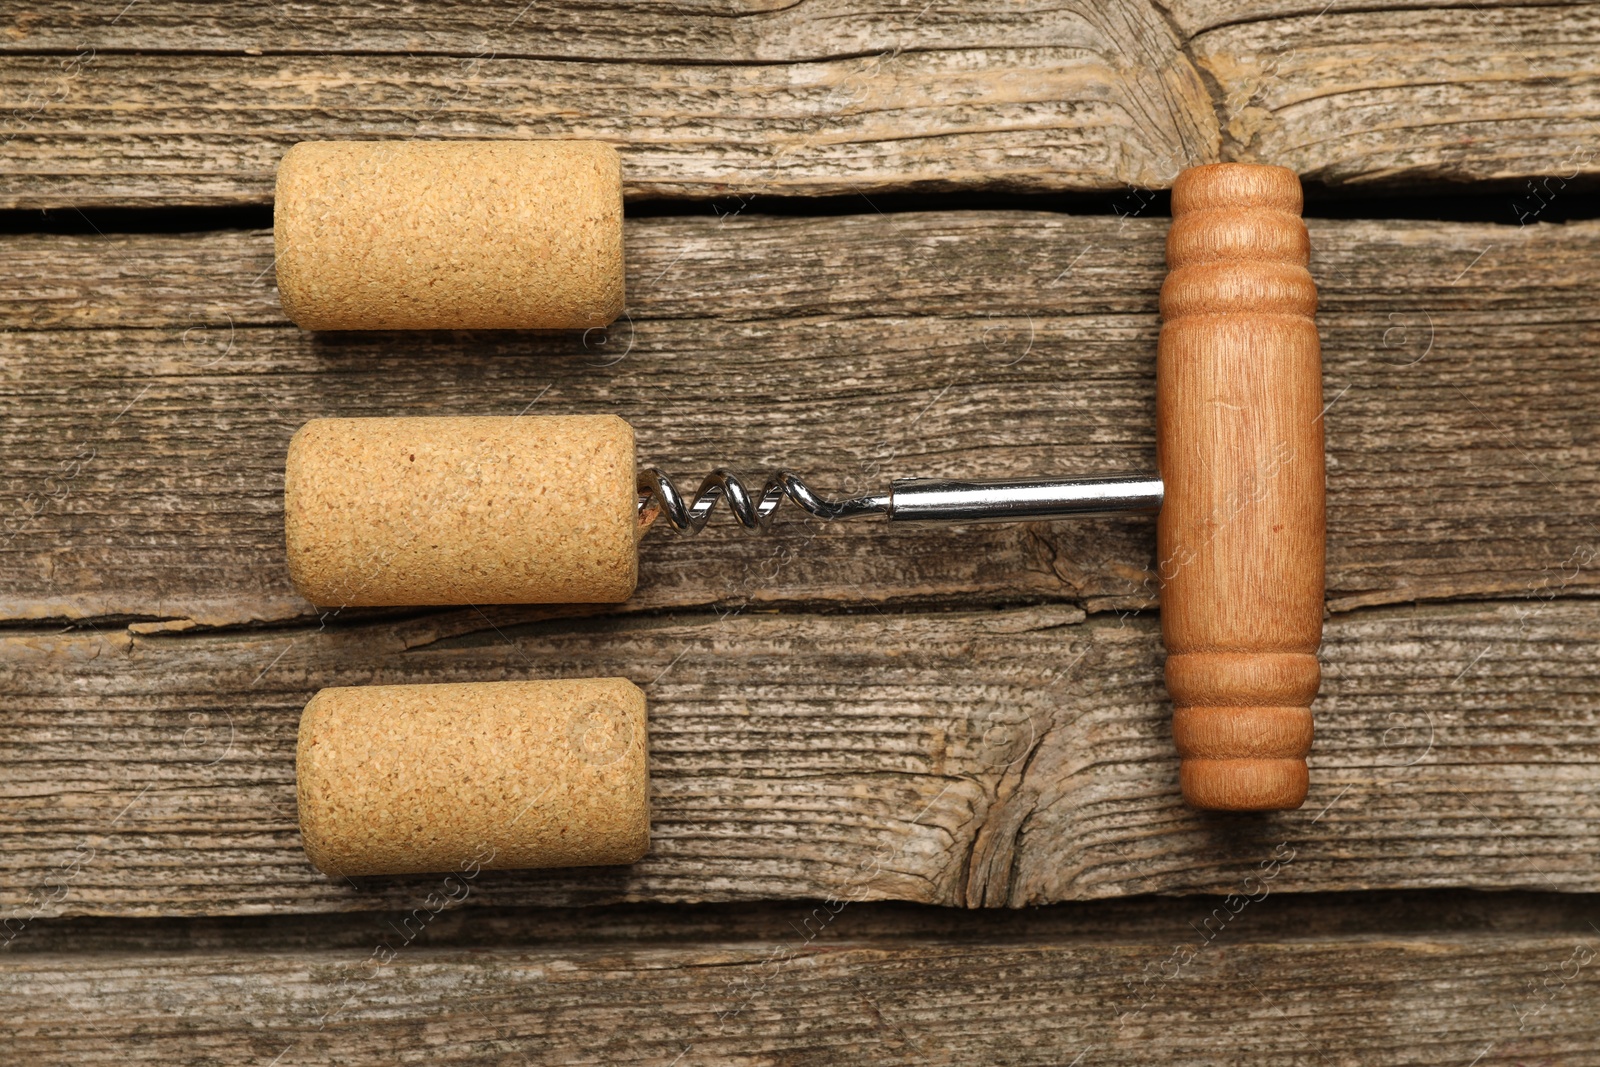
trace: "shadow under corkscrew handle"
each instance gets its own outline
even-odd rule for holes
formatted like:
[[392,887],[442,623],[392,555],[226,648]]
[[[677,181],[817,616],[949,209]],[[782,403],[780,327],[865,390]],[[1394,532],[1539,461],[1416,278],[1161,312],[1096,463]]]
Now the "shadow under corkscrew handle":
[[1310,706],[1318,688],[1324,588],[1325,488],[1319,339],[1314,321],[1318,293],[1307,269],[1309,246],[1298,179],[1286,168],[1217,163],[1185,171],[1173,186],[1157,375],[1158,461],[1166,498],[1158,519],[1158,561],[1167,686],[1174,705],[1173,727],[1184,797],[1194,807],[1217,810],[1272,810],[1297,808],[1305,800],[1313,729]]

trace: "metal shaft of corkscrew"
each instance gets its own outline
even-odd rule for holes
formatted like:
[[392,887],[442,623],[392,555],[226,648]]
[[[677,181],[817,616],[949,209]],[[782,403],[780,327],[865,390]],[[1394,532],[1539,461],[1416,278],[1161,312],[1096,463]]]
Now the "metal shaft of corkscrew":
[[881,515],[892,521],[972,523],[1038,521],[1160,511],[1163,495],[1162,481],[1156,475],[1132,474],[1088,478],[975,481],[940,479],[903,479],[892,482],[888,492],[832,501],[820,496],[793,472],[781,471],[769,479],[760,494],[752,494],[732,472],[719,468],[708,475],[691,501],[686,501],[666,474],[652,466],[638,471],[639,514],[642,525],[662,519],[677,529],[696,533],[703,528],[719,500],[725,500],[733,517],[749,530],[765,526],[785,498],[814,516],[829,520]]

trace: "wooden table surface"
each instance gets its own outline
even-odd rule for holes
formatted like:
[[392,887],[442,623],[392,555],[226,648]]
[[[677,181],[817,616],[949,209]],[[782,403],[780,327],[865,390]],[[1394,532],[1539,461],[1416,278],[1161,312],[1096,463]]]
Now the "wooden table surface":
[[[240,4],[57,2],[7,12],[0,44],[0,1052],[5,1063],[319,1063],[1600,1064],[1600,201],[1600,5],[1220,3],[774,3]],[[1220,159],[1283,163],[1304,176],[1324,350],[1328,474],[1328,612],[1310,801],[1295,813],[1203,815],[1181,805],[1163,684],[1150,519],[925,530],[790,520],[752,537],[723,517],[698,537],[650,535],[637,597],[617,609],[313,610],[288,583],[282,544],[282,466],[289,435],[311,416],[614,412],[636,426],[641,458],[692,481],[718,464],[761,476],[782,464],[827,490],[874,490],[894,477],[1103,473],[1154,466],[1154,354],[1168,184],[1182,166]],[[331,880],[308,866],[296,830],[293,751],[299,709],[320,686],[600,675],[630,677],[650,699],[653,847],[634,868],[484,873],[446,907],[433,876]],[[287,322],[273,285],[270,199],[276,159],[298,139],[596,137],[624,154],[628,313],[604,334],[309,335]]]

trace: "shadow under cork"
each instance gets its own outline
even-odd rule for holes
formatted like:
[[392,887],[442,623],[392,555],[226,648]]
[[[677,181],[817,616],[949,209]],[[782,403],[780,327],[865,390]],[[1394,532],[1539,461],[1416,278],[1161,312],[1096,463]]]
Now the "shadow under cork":
[[406,330],[384,331],[306,331],[315,356],[352,365],[349,369],[364,369],[400,355],[437,355],[441,361],[435,370],[449,372],[451,363],[466,359],[539,359],[548,371],[615,364],[616,354],[606,348],[628,332],[629,322],[622,320],[609,326],[582,330]]
[[348,899],[352,911],[382,911],[400,906],[405,914],[427,920],[467,903],[474,897],[508,894],[547,894],[562,901],[561,907],[585,908],[611,904],[625,897],[634,877],[631,865],[549,869],[475,870],[465,859],[461,870],[423,874],[378,876],[351,876],[329,879],[350,889],[353,895]]

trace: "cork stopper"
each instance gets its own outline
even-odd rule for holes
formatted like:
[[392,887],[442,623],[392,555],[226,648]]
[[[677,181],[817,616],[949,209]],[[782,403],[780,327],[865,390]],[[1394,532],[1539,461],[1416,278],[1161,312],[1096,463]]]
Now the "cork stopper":
[[274,211],[276,269],[281,302],[290,319],[307,330],[473,329],[574,329],[604,326],[623,310],[622,194],[619,156],[609,145],[589,141],[371,142],[303,142],[292,147],[279,164]]
[[301,594],[316,605],[332,607],[512,603],[617,603],[629,598],[637,581],[638,519],[632,427],[619,417],[601,416],[378,418],[315,419],[302,427],[290,442],[285,476],[285,537],[290,577]]
[[307,857],[323,873],[338,876],[625,864],[639,860],[648,850],[649,824],[645,701],[641,690],[622,678],[326,688],[305,707],[300,724],[296,771],[300,827]]

